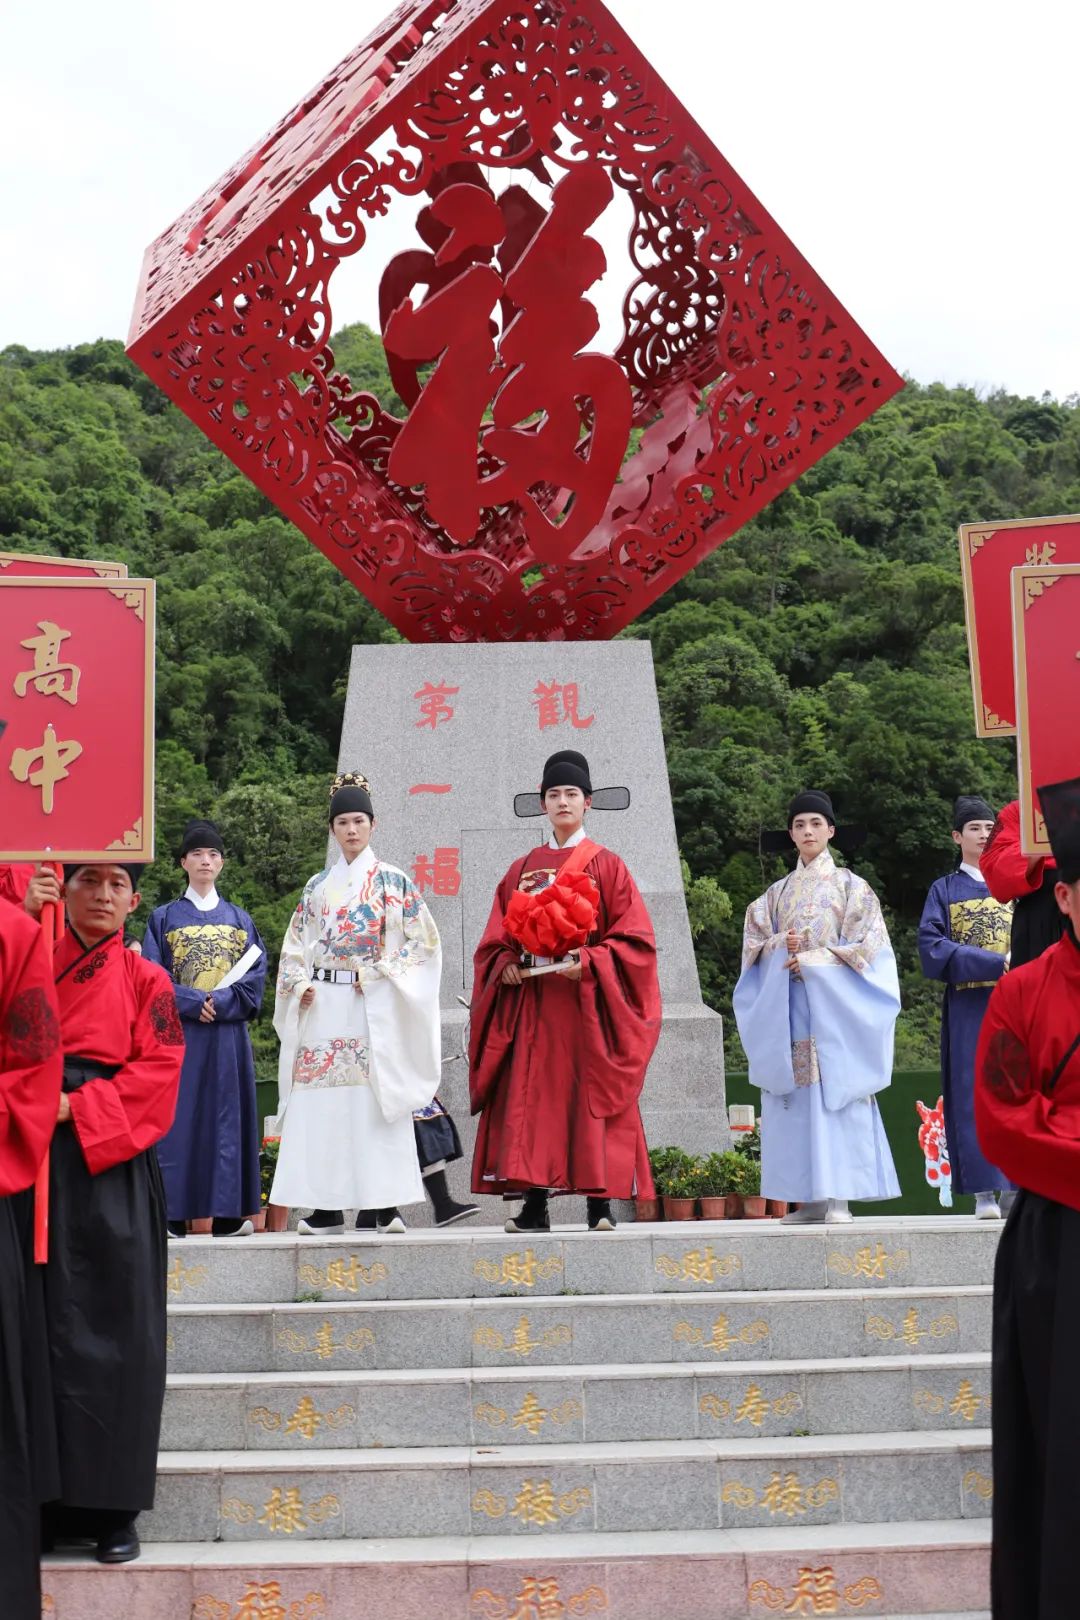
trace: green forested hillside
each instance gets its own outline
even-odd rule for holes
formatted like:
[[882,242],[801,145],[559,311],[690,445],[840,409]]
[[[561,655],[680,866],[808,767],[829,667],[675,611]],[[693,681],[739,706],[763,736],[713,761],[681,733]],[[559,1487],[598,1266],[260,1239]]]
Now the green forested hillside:
[[[790,793],[810,783],[831,788],[841,819],[866,824],[870,837],[857,863],[885,898],[900,957],[906,1001],[897,1054],[904,1065],[935,1061],[937,993],[919,977],[913,935],[927,884],[948,865],[951,798],[976,789],[998,802],[1015,793],[1013,746],[973,738],[955,529],[959,521],[1080,510],[1080,406],[913,384],[626,632],[650,639],[656,657],[678,829],[689,872],[703,987],[717,1009],[728,1012],[744,905],[781,869],[755,855],[759,827],[779,824]],[[228,892],[248,907],[275,948],[302,880],[319,864],[324,849],[323,794],[335,760],[350,645],[395,640],[395,632],[126,359],[119,342],[100,342],[52,354],[12,347],[0,353],[0,548],[118,559],[159,581],[158,698],[158,861],[143,886],[150,903],[175,889],[176,871],[169,854],[188,815],[209,812],[221,820],[231,853]],[[389,404],[393,399],[378,339],[359,325],[340,332],[334,348],[341,368]]]

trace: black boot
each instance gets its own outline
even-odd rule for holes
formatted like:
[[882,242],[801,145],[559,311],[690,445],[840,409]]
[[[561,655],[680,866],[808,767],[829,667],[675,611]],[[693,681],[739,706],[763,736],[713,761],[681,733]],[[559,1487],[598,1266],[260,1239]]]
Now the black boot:
[[298,1232],[303,1235],[339,1235],[344,1233],[344,1219],[342,1210],[331,1210],[315,1209],[310,1216],[301,1218],[298,1224]]
[[355,1220],[355,1228],[360,1231],[375,1230],[377,1226],[377,1213],[374,1209],[358,1210]]
[[522,1233],[545,1232],[550,1231],[550,1222],[548,1210],[548,1191],[544,1189],[532,1189],[526,1193],[522,1207],[518,1214],[507,1219],[504,1229],[509,1233]]
[[214,1217],[212,1224],[212,1236],[217,1237],[244,1237],[252,1235],[254,1230],[253,1222],[249,1218],[241,1217],[234,1218]]
[[379,1233],[388,1233],[399,1234],[406,1232],[406,1225],[397,1207],[389,1207],[377,1210],[377,1229]]
[[589,1231],[610,1231],[616,1228],[617,1223],[611,1209],[610,1201],[606,1198],[590,1197],[587,1200],[587,1222]]
[[435,1225],[441,1227],[463,1221],[479,1214],[479,1207],[474,1204],[462,1204],[455,1201],[450,1194],[445,1169],[431,1173],[424,1178],[425,1190],[432,1204],[435,1217]]
[[181,1239],[186,1237],[187,1231],[186,1221],[167,1221],[168,1236],[172,1239]]
[[103,1531],[99,1537],[95,1556],[98,1562],[105,1564],[116,1564],[132,1561],[140,1557],[141,1549],[134,1516],[125,1523],[114,1528]]

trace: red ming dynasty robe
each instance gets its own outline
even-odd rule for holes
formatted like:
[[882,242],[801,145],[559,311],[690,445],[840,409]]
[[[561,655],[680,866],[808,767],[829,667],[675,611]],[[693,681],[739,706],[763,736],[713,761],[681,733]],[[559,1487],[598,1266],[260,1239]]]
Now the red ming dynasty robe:
[[60,1029],[50,963],[40,926],[5,900],[0,900],[0,1613],[8,1620],[40,1620],[39,1545],[39,1488],[34,1465],[35,1403],[32,1381],[38,1373],[43,1350],[40,1308],[35,1316],[27,1288],[32,1207],[29,1192],[54,1129],[60,1093],[62,1061]]
[[501,983],[504,967],[521,962],[521,947],[507,933],[502,922],[514,891],[542,889],[553,882],[572,849],[545,845],[514,862],[498,887],[488,924],[475,953],[470,1042],[470,1091],[472,1111],[480,1114],[473,1166],[472,1191],[507,1195],[531,1188],[623,1199],[651,1194],[652,1183],[638,1101],[662,1025],[654,930],[640,894],[622,859],[601,847],[585,867],[600,891],[596,926],[581,951],[582,977],[576,982],[555,972],[525,980],[519,987]]
[[992,1381],[994,1478],[992,1588],[994,1620],[1062,1620],[1077,1613],[1075,1550],[1080,1541],[1080,1501],[1075,1482],[1076,1451],[1080,1440],[1080,1389],[1075,1372],[1080,1339],[1080,949],[1069,932],[1037,959],[1008,973],[994,989],[982,1027],[976,1063],[976,1121],[983,1152],[1021,1188],[1000,1242],[995,1270]]

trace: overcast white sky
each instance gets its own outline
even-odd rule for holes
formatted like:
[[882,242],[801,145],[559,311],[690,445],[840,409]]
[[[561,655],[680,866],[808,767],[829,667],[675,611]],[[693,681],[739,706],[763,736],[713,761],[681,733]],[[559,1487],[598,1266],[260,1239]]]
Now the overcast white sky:
[[[1080,390],[1080,212],[1076,197],[1078,10],[1072,0],[906,0],[903,5],[872,0],[757,0],[607,0],[611,9],[785,230],[894,364],[918,378],[1063,397]],[[392,9],[392,0],[325,0],[318,6],[263,0],[256,8],[229,0],[8,0],[0,30],[0,339],[40,349],[126,335],[143,248]],[[374,316],[373,286],[334,282],[335,323]]]

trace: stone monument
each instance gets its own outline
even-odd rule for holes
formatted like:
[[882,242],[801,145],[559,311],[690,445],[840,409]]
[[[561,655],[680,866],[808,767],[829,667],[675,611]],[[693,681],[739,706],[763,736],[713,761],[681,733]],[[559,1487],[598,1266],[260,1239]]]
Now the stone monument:
[[362,769],[371,781],[377,820],[373,846],[382,857],[408,870],[432,909],[443,941],[444,1097],[471,1149],[476,1124],[469,1119],[466,1065],[460,1057],[465,1011],[459,999],[470,995],[472,953],[487,921],[497,883],[514,858],[541,842],[549,830],[546,818],[517,819],[514,796],[536,790],[545,756],[563,747],[579,748],[589,758],[594,787],[627,786],[630,808],[589,815],[589,834],[624,857],[643,894],[657,934],[665,1024],[640,1103],[650,1145],[674,1144],[698,1152],[727,1145],[721,1018],[702,1003],[684,896],[650,645],[630,640],[607,644],[571,642],[501,646],[354,647],[339,766]]

